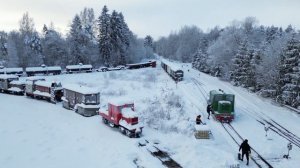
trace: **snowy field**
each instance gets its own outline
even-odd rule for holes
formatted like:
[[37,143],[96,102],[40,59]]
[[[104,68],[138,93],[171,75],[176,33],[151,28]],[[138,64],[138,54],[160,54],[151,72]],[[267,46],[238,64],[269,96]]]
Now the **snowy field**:
[[[135,108],[144,126],[143,137],[139,139],[131,139],[119,133],[117,129],[111,128],[103,124],[99,115],[87,118],[81,116],[72,111],[62,108],[62,103],[54,104],[20,96],[0,94],[0,167],[6,168],[25,167],[31,168],[84,167],[90,168],[99,167],[164,167],[158,159],[154,157],[143,147],[138,147],[138,142],[142,139],[159,142],[159,146],[170,154],[172,158],[183,167],[198,168],[221,168],[240,163],[240,167],[248,167],[243,163],[237,160],[238,147],[226,133],[219,123],[213,120],[205,120],[212,132],[213,138],[209,140],[196,140],[193,134],[196,115],[201,114],[206,117],[207,93],[213,89],[222,89],[228,93],[236,94],[236,117],[232,124],[243,137],[248,139],[250,144],[275,167],[291,168],[300,165],[300,150],[295,145],[290,153],[291,159],[287,160],[281,159],[270,160],[274,158],[280,158],[287,153],[287,141],[271,131],[266,139],[264,127],[256,121],[258,115],[266,115],[288,128],[300,137],[299,116],[285,109],[272,104],[270,100],[262,99],[242,88],[235,87],[226,82],[191,69],[189,64],[181,64],[185,72],[185,80],[176,84],[160,67],[154,68],[106,72],[99,72],[84,74],[70,74],[46,77],[50,80],[60,81],[62,84],[75,83],[96,88],[101,92],[101,108],[105,108],[108,101],[112,99],[133,100],[135,104]],[[202,91],[197,87],[194,79],[201,83]],[[257,167],[251,160],[249,167]]]

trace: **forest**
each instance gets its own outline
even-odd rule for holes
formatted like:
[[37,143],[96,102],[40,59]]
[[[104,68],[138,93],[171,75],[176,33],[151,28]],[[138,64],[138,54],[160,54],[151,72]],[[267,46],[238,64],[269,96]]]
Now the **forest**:
[[222,28],[217,26],[206,32],[195,26],[184,26],[177,32],[172,32],[166,37],[162,37],[154,43],[155,52],[160,55],[164,56],[169,59],[187,63],[192,61],[192,67],[200,71],[230,82],[234,85],[243,87],[264,97],[270,97],[282,104],[289,105],[296,108],[300,108],[300,32],[290,25],[284,28],[280,27],[259,25],[257,19],[253,17],[248,17],[241,21],[233,21],[229,26]]
[[52,22],[48,25],[44,24],[40,31],[37,30],[34,23],[34,19],[30,17],[28,12],[24,13],[19,22],[19,30],[15,30],[8,32],[0,31],[0,65],[7,67],[18,67],[39,66],[43,64],[50,66],[58,65],[64,67],[68,65],[81,63],[86,64],[91,64],[95,66],[111,66],[124,65],[127,63],[133,63],[138,62],[144,59],[148,59],[153,58],[153,40],[151,36],[147,36],[143,39],[138,38],[129,28],[122,13],[114,10],[111,13],[105,5],[99,13],[99,17],[96,17],[93,8],[84,8],[80,13],[75,15],[69,27],[68,33],[64,35],[56,29]]

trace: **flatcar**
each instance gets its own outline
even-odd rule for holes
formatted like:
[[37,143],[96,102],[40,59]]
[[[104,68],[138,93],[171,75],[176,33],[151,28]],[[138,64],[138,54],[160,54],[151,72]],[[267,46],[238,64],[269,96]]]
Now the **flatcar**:
[[42,67],[27,67],[25,70],[25,71],[27,75],[27,76],[44,75],[50,75],[48,74],[56,75],[61,74],[62,69],[61,68],[60,66],[49,66],[49,67],[43,64],[43,65],[40,66]]
[[66,66],[66,73],[70,74],[75,73],[83,73],[81,72],[87,73],[92,72],[93,68],[93,66],[89,64],[85,65],[81,63],[77,64],[79,65],[70,65]]
[[74,109],[77,113],[87,117],[96,115],[99,108],[100,100],[100,93],[98,90],[84,86],[73,84],[68,84],[63,86],[64,89],[63,93],[64,95],[62,99],[63,101],[63,107],[67,109]]
[[155,68],[156,66],[156,61],[153,60],[151,61],[141,63],[131,64],[126,64],[127,69],[136,69],[150,67]]
[[1,66],[0,67],[0,74],[10,74],[20,76],[24,75],[23,74],[23,68],[8,68]]
[[219,91],[215,90],[211,90],[209,96],[208,104],[212,105],[211,106],[212,114],[216,120],[220,121],[221,122],[231,122],[234,118],[234,113],[235,95],[233,94],[226,94],[224,91],[220,90]]
[[6,93],[19,95],[23,95],[24,93],[24,83],[20,81],[18,76],[14,75],[2,74],[4,75],[0,75],[0,91]]
[[166,60],[161,60],[161,66],[169,75],[170,76],[174,79],[172,80],[178,81],[182,81],[184,76],[184,74],[183,70],[181,70],[178,66],[171,62]]

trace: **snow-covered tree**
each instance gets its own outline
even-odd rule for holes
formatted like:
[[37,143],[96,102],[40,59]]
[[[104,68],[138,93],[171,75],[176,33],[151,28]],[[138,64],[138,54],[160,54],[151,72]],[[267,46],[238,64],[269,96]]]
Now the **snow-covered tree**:
[[110,26],[110,13],[109,15],[107,6],[104,6],[102,10],[102,12],[98,19],[98,24],[99,32],[98,39],[99,45],[99,49],[100,55],[104,65],[109,66],[110,64],[110,60],[112,47],[110,37],[110,31],[111,33]]
[[239,47],[239,49],[237,53],[233,59],[233,69],[231,72],[231,79],[234,84],[235,85],[247,87],[249,87],[250,83],[252,83],[248,80],[252,80],[250,78],[251,74],[252,76],[251,71],[250,65],[251,57],[252,52],[248,50],[247,46],[247,42],[242,42]]
[[298,100],[300,92],[300,73],[299,69],[300,51],[300,41],[298,40],[293,36],[288,42],[280,58],[279,71],[279,76],[278,91],[279,95],[278,97],[280,102],[290,105],[294,107],[299,107],[300,103]]
[[20,28],[19,28],[21,40],[22,42],[18,47],[18,53],[20,65],[21,67],[34,66],[38,66],[42,64],[43,62],[43,58],[41,54],[42,49],[41,47],[40,38],[36,30],[35,30],[33,18],[32,19],[29,15],[27,11],[22,17],[19,23],[20,23]]
[[144,45],[146,52],[146,58],[153,58],[154,54],[153,53],[154,48],[153,43],[153,38],[149,35],[147,35],[144,40]]
[[192,63],[193,68],[194,68],[202,72],[209,73],[208,58],[208,56],[206,52],[201,49],[199,49],[194,55],[194,59]]
[[44,62],[45,64],[49,66],[58,65],[63,66],[67,65],[68,61],[68,55],[67,46],[65,41],[62,37],[60,33],[55,30],[54,29],[51,25],[49,29],[45,24],[43,30],[44,37],[42,41],[43,48]]

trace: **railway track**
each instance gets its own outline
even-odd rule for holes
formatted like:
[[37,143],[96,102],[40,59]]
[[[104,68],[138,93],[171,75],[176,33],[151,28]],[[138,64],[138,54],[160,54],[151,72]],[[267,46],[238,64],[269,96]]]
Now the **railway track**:
[[[230,123],[221,123],[221,124],[224,129],[236,144],[239,146],[244,140],[242,137]],[[271,168],[273,168],[273,166],[264,158],[252,147],[251,146],[252,154],[256,154],[255,155],[250,157],[251,160],[260,168],[266,167]]]
[[147,140],[143,141],[140,141],[139,143],[139,147],[144,147],[146,148],[148,152],[150,152],[153,157],[155,157],[161,161],[163,165],[167,167],[168,168],[182,168],[181,165],[171,158],[169,153],[161,149],[157,146],[157,143],[151,143]]
[[195,84],[198,89],[205,100],[206,102],[207,100],[207,92],[203,89],[202,85],[203,87],[203,83],[202,83],[194,78],[191,78],[192,80]]
[[300,137],[296,135],[286,128],[271,118],[265,114],[263,113],[259,113],[255,111],[251,111],[247,109],[243,109],[243,111],[247,113],[257,120],[256,121],[260,123],[262,125],[269,128],[271,130],[291,143],[299,148],[300,148]]

